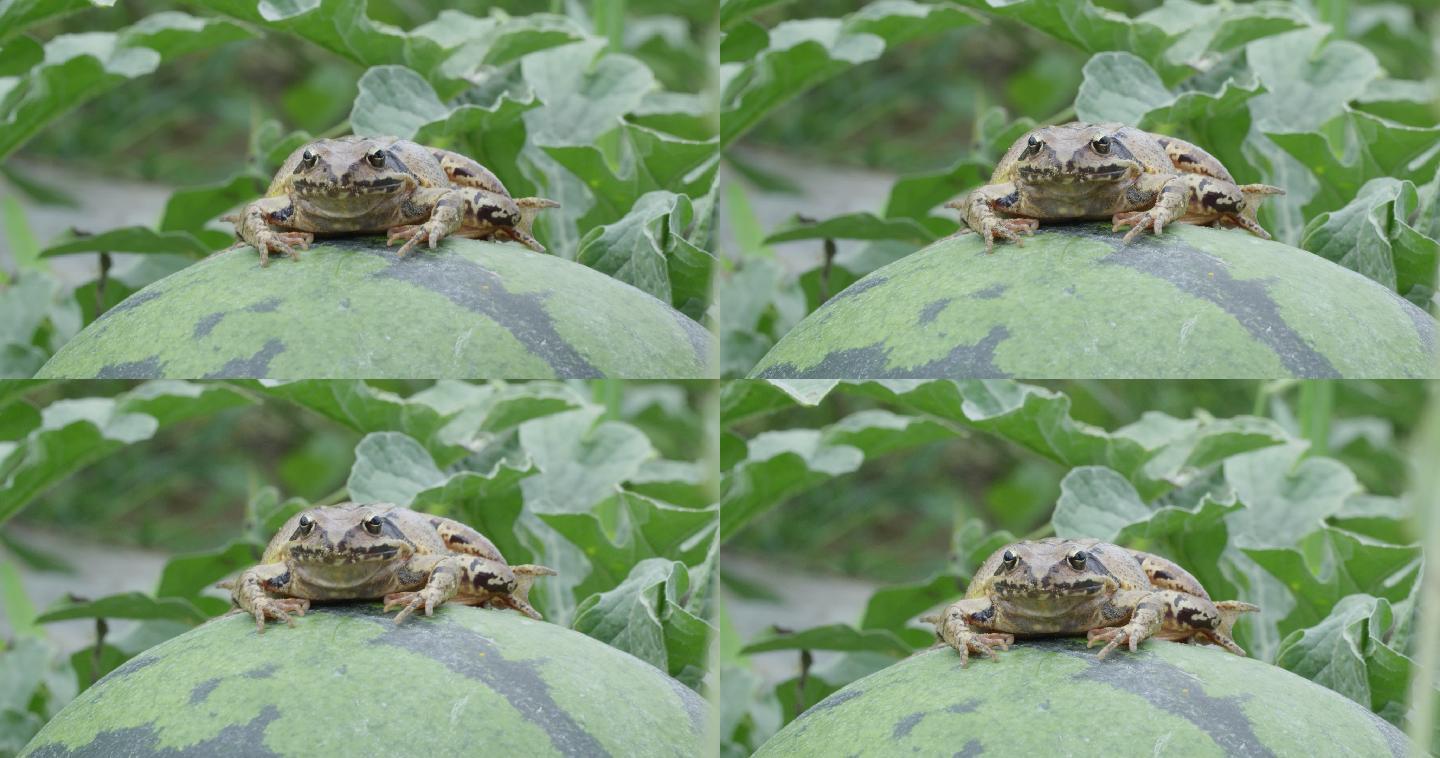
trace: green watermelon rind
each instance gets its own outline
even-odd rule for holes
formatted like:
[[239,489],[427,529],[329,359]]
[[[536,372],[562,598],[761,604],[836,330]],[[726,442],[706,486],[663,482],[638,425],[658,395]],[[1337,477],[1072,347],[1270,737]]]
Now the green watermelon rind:
[[868,274],[815,311],[782,338],[751,372],[759,378],[1125,378],[1426,377],[1435,369],[1436,319],[1378,283],[1308,252],[1239,232],[1180,224],[1167,228],[1162,237],[1144,235],[1127,245],[1104,224],[1048,226],[1022,246],[1002,242],[989,255],[975,234],[942,241]]
[[434,250],[420,250],[403,259],[376,238],[345,238],[320,242],[294,261],[279,257],[262,269],[257,254],[249,247],[214,255],[143,288],[96,320],[60,349],[37,375],[42,378],[596,378],[704,378],[714,375],[714,340],[703,326],[637,288],[576,263],[512,245],[452,238]]
[[215,620],[145,651],[80,694],[41,730],[21,754],[30,758],[89,755],[256,755],[303,756],[350,755],[584,755],[697,756],[707,735],[708,706],[698,694],[641,660],[577,632],[505,611],[444,605],[433,617],[413,618],[398,626],[374,604],[316,607],[290,628],[275,623],[261,636],[250,617],[236,615]]
[[1021,641],[997,660],[975,659],[964,669],[956,652],[945,647],[921,653],[843,687],[796,718],[760,747],[754,758],[784,758],[790,756],[1001,755],[1209,756],[1410,755],[1410,744],[1399,729],[1344,696],[1280,668],[1214,648],[1159,641],[1145,642],[1135,654],[1120,649],[1101,662],[1081,638]]

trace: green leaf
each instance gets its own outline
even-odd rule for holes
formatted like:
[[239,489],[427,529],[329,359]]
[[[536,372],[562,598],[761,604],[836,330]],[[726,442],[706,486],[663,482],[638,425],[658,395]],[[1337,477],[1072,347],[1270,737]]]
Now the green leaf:
[[541,513],[539,518],[584,551],[592,566],[592,573],[576,586],[576,594],[583,597],[591,593],[610,589],[624,581],[631,567],[646,559],[665,558],[696,566],[703,561],[709,542],[702,537],[714,531],[718,512],[716,508],[698,509],[677,507],[631,493],[620,493],[601,504],[592,513]]
[[1392,602],[1399,602],[1408,597],[1417,577],[1421,552],[1419,546],[1398,546],[1381,543],[1326,526],[1315,540],[1320,557],[1315,569],[1297,547],[1242,548],[1243,552],[1287,587],[1296,602],[1294,608],[1277,626],[1282,635],[1320,623],[1344,597],[1369,592]]
[[721,28],[727,30],[743,19],[770,7],[790,2],[792,0],[721,0],[719,10]]
[[222,0],[193,0],[192,4],[241,20],[253,26],[289,32],[341,57],[366,67],[394,64],[405,65],[426,75],[441,79],[436,69],[447,53],[443,46],[424,34],[406,33],[390,25],[374,22],[366,14],[366,0]]
[[414,28],[410,35],[428,37],[450,52],[438,70],[445,78],[458,80],[469,79],[485,72],[488,68],[502,66],[535,52],[582,40],[588,35],[574,20],[562,15],[539,13],[513,17],[497,15],[485,18],[478,18],[456,10],[444,9],[436,19]]
[[636,428],[624,423],[612,421],[597,422],[602,410],[591,407],[530,420],[520,426],[520,444],[541,473],[526,480],[523,484],[527,507],[538,513],[569,513],[584,512],[616,493],[620,484],[638,471],[642,463],[656,454],[648,438]]
[[[838,383],[832,380],[768,380],[764,381],[741,381],[724,383],[721,392],[721,425],[727,427],[745,419],[793,407],[797,404],[796,394],[791,391],[797,388],[823,388],[826,393]],[[809,402],[801,401],[808,405],[818,402],[818,398]]]
[[366,435],[356,447],[354,464],[346,484],[351,499],[360,502],[385,502],[403,505],[409,503],[420,492],[443,483],[446,478],[436,465],[430,453],[412,437],[398,432],[376,432]]
[[1357,272],[1404,295],[1414,292],[1421,293],[1420,304],[1436,289],[1436,273],[1440,258],[1440,243],[1416,230],[1408,221],[1418,217],[1419,192],[1412,182],[1385,177],[1369,180],[1350,203],[1338,210],[1317,215],[1307,225],[1300,244],[1304,248]]
[[832,624],[810,628],[796,633],[777,634],[773,632],[758,637],[742,649],[742,654],[751,654],[781,650],[821,650],[855,652],[874,652],[902,656],[910,654],[914,648],[888,629],[857,629],[847,624]]
[[1327,40],[1331,31],[1324,27],[1311,27],[1260,39],[1248,44],[1245,49],[1247,62],[1268,91],[1252,100],[1251,107],[1259,127],[1266,132],[1303,131],[1319,129],[1324,123],[1345,112],[1347,105],[1384,73],[1372,53],[1359,44],[1342,40]]
[[42,411],[42,424],[17,443],[0,443],[0,524],[6,520],[40,493],[71,473],[129,444],[149,439],[158,427],[157,419],[144,414],[124,412],[114,399],[95,397],[54,401]]
[[[636,564],[622,583],[613,590],[590,596],[578,606],[572,628],[644,660],[674,676],[686,672],[703,671],[709,638],[714,629],[708,623],[685,610],[681,601],[689,589],[689,576],[684,564],[660,558],[651,558]],[[690,675],[684,678],[698,685],[698,677]]]
[[849,446],[858,449],[868,458],[955,437],[957,430],[928,419],[902,415],[879,409],[855,412],[822,429],[824,444],[836,446]]
[[131,390],[116,397],[118,410],[129,413],[140,413],[154,417],[161,427],[189,419],[209,416],[225,409],[248,405],[254,402],[251,398],[229,386],[211,383],[201,383],[172,380],[156,380],[143,383]]
[[1111,469],[1095,466],[1074,468],[1061,482],[1062,492],[1051,521],[1058,537],[1090,537],[1112,543],[1121,531],[1131,524],[1149,519],[1151,512],[1127,479]]
[[1156,14],[1160,20],[1171,22],[1164,28],[1152,17],[1131,19],[1118,12],[1095,6],[1092,0],[956,0],[964,5],[1016,20],[1089,53],[1111,50],[1127,50],[1153,65],[1165,63],[1162,54],[1176,36],[1202,21],[1195,15],[1182,15],[1172,11],[1167,14]]
[[1324,520],[1340,510],[1348,498],[1360,492],[1360,487],[1351,470],[1333,459],[1316,457],[1303,458],[1304,444],[1292,443],[1233,456],[1225,460],[1223,468],[1226,479],[1245,508],[1230,515],[1227,520],[1237,545],[1252,547],[1282,546],[1295,544],[1303,536],[1321,527]]
[[171,558],[163,568],[156,594],[160,598],[185,598],[193,601],[218,581],[258,562],[263,546],[247,541],[237,541],[216,549]]
[[12,0],[0,6],[0,41],[4,41],[28,27],[80,11],[92,8],[108,8],[114,6],[115,0]]
[[[168,200],[159,227],[160,233],[186,231],[203,238],[208,235],[212,241],[215,233],[204,229],[205,225],[227,211],[243,203],[257,198],[269,182],[269,177],[248,170],[216,184],[182,188],[174,192]],[[207,253],[214,251],[214,243],[206,241]]]
[[[522,481],[538,472],[534,469],[500,465],[487,473],[465,471],[454,474],[441,483],[418,492],[403,504],[420,511],[453,518],[471,526],[489,537],[511,564],[538,560],[527,543],[528,533],[516,527],[523,508]],[[544,595],[544,583],[534,591]]]
[[[0,606],[10,627],[11,634],[15,639],[44,637],[36,623],[36,612],[21,583],[19,573],[12,562],[0,562]],[[12,691],[12,687],[0,683],[0,699]],[[16,705],[0,702],[0,710]],[[22,707],[26,704],[22,702],[18,706]]]
[[523,76],[543,105],[526,115],[526,127],[536,144],[546,146],[593,144],[595,140],[619,126],[622,117],[639,106],[647,93],[658,86],[650,69],[632,56],[605,52],[606,41],[597,38],[583,41],[526,55],[520,62]]
[[973,24],[977,19],[951,4],[928,4],[903,0],[879,0],[842,19],[822,18],[784,21],[768,31],[768,45],[743,64],[729,64],[738,70],[721,73],[724,80],[721,101],[721,145],[728,146],[755,126],[773,110],[793,98],[852,67],[878,58],[888,45]]
[[[0,79],[0,160],[11,153],[51,121],[89,99],[124,82],[153,72],[161,62],[186,52],[249,36],[248,31],[221,19],[199,19],[180,13],[162,13],[145,22],[117,33],[97,32],[58,35],[45,44],[44,61],[16,79]],[[27,10],[10,6],[0,10],[0,14],[15,12],[23,16]]]
[[933,639],[933,633],[908,627],[908,623],[924,612],[959,596],[961,579],[951,573],[942,573],[928,580],[907,584],[892,585],[876,590],[868,600],[860,626],[861,630],[886,629],[897,635],[912,647],[921,647]]
[[1390,602],[1365,594],[1354,594],[1341,599],[1321,623],[1293,633],[1284,640],[1275,660],[1277,665],[1343,694],[1365,707],[1398,723],[1406,712],[1406,702],[1414,663],[1385,643],[1393,633],[1394,617]]
[[749,440],[747,457],[722,478],[721,538],[726,540],[755,518],[792,496],[841,475],[857,470],[865,455],[853,446],[828,444],[819,430],[796,429],[763,432]]
[[248,383],[244,385],[264,394],[285,399],[362,434],[384,431],[400,432],[418,442],[438,459],[448,463],[465,454],[463,435],[451,436],[456,430],[446,431],[447,425],[461,413],[463,406],[455,405],[439,410],[431,401],[436,393],[420,393],[408,399],[394,393],[374,388],[362,381],[329,381],[305,380],[285,383]]
[[1352,200],[1371,179],[1387,176],[1420,184],[1432,180],[1440,161],[1440,151],[1434,148],[1440,138],[1440,126],[1412,127],[1397,124],[1360,112],[1351,111],[1324,125],[1323,132],[1267,130],[1266,136],[1320,178],[1317,192],[1304,206],[1305,216],[1312,218],[1323,212],[1340,208]]
[[81,237],[49,247],[40,252],[40,257],[47,257],[86,252],[166,253],[202,257],[214,252],[212,247],[196,238],[194,234],[185,231],[159,232],[149,227],[132,226],[113,229],[97,234]]
[[442,102],[431,84],[415,71],[396,65],[384,65],[368,69],[357,84],[358,91],[350,116],[351,127],[357,135],[392,135],[407,139],[416,138],[423,129],[431,137],[471,128],[479,128],[490,120],[502,121],[514,119],[527,105],[508,98],[501,98],[493,109],[467,103],[452,108]]
[[136,592],[127,592],[108,596],[91,601],[61,600],[49,608],[36,619],[39,623],[88,618],[137,619],[143,620],[162,619],[198,623],[206,620],[207,616],[187,600],[172,597],[158,598]]
[[686,240],[685,233],[690,223],[693,210],[688,197],[657,189],[640,197],[628,214],[614,223],[595,227],[581,239],[576,261],[634,286],[698,319],[708,301],[715,258]]
[[764,239],[767,244],[813,239],[895,240],[920,244],[927,244],[935,239],[935,235],[913,219],[905,218],[881,219],[868,212],[855,212],[833,217],[817,222],[808,222],[794,217]]

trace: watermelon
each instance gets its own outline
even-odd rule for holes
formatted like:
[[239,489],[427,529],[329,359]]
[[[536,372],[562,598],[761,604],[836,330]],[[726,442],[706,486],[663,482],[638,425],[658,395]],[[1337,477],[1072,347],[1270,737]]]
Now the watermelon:
[[1170,755],[1191,757],[1305,755],[1409,756],[1410,745],[1400,730],[1344,696],[1280,668],[1214,648],[1159,641],[1145,642],[1137,652],[1116,651],[1103,661],[1077,637],[1020,641],[997,660],[974,659],[963,670],[958,655],[947,647],[921,653],[839,689],[785,726],[755,753],[756,758],[791,756],[929,756]]
[[143,652],[80,694],[43,728],[21,754],[33,758],[68,756],[330,756],[334,755],[433,756],[462,755],[569,756],[617,755],[698,756],[708,731],[708,706],[695,692],[643,661],[582,634],[506,611],[444,605],[431,617],[416,617],[396,626],[375,603],[314,608],[291,628],[274,623],[262,637],[249,616],[235,615],[214,620]]
[[598,377],[701,378],[713,375],[713,338],[701,325],[643,291],[579,264],[512,245],[459,239],[401,258],[373,237],[323,240],[295,261],[279,258],[263,269],[254,250],[245,248],[214,255],[143,288],[93,322],[57,352],[37,375],[50,378],[403,378],[587,378]]
[[988,255],[976,234],[942,241],[868,274],[834,297],[788,332],[753,369],[752,376],[771,378],[1130,378],[1425,377],[1435,368],[1436,326],[1435,318],[1380,284],[1308,252],[1241,232],[1178,224],[1125,245],[1107,224],[1048,226],[1021,247],[1005,242]]

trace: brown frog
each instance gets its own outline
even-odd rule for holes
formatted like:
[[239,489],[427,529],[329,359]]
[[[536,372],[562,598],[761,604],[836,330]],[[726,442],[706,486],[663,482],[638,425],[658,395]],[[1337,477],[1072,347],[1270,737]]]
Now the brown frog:
[[399,254],[403,257],[422,241],[432,248],[446,236],[482,239],[512,239],[540,253],[545,249],[530,233],[536,213],[560,204],[543,198],[512,198],[498,178],[481,164],[460,154],[392,137],[345,137],[314,141],[294,151],[284,162],[263,198],[244,206],[238,214],[221,218],[235,223],[238,247],[250,244],[260,252],[262,267],[274,251],[298,260],[298,249],[307,249],[315,236],[387,232],[389,245],[404,239]]
[[557,573],[539,565],[508,565],[493,543],[477,531],[451,519],[423,514],[388,503],[348,504],[313,508],[295,515],[283,525],[267,547],[260,564],[245,571],[227,585],[238,608],[254,616],[260,634],[269,618],[295,625],[291,614],[303,615],[312,601],[384,598],[384,610],[401,607],[394,621],[398,624],[419,608],[431,616],[434,607],[449,601],[469,605],[511,608],[538,620],[542,617],[528,602],[528,591],[536,578]]
[[995,552],[982,564],[969,584],[965,597],[937,614],[920,619],[936,625],[937,645],[949,645],[959,653],[964,666],[973,652],[998,658],[997,650],[1007,650],[1017,636],[1058,636],[1086,634],[1089,645],[1106,641],[1097,658],[1102,659],[1123,643],[1133,652],[1147,638],[1215,644],[1244,657],[1245,653],[1230,636],[1233,625],[1240,613],[1258,611],[1258,607],[1239,601],[1213,602],[1198,581],[1181,567],[1163,558],[1091,539],[1052,538],[1011,544]]
[[1062,125],[1041,127],[1019,139],[999,162],[990,183],[945,206],[958,209],[967,228],[982,235],[989,253],[997,236],[1023,245],[1021,234],[1033,234],[1041,221],[1110,219],[1115,230],[1132,227],[1122,240],[1126,243],[1147,229],[1158,235],[1172,222],[1241,227],[1261,238],[1271,237],[1256,221],[1256,210],[1266,195],[1283,194],[1283,189],[1261,184],[1238,185],[1228,170],[1213,156],[1189,142],[1114,123],[1093,124],[1074,122]]

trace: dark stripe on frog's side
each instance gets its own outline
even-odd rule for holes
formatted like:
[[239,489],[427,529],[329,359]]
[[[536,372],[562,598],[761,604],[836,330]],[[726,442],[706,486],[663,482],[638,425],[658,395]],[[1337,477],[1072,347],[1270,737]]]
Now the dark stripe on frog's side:
[[272,591],[278,591],[286,587],[291,582],[291,574],[288,570],[283,573],[269,579],[263,580],[262,585],[266,589]]
[[493,641],[473,631],[454,625],[392,624],[384,616],[367,617],[386,626],[385,632],[370,643],[391,646],[429,658],[458,674],[479,681],[504,698],[515,712],[545,733],[555,751],[564,756],[605,756],[610,755],[596,737],[588,732],[556,701],[539,670],[545,660],[510,660]]

